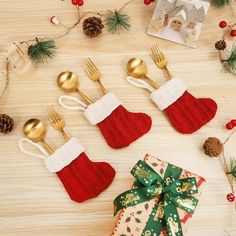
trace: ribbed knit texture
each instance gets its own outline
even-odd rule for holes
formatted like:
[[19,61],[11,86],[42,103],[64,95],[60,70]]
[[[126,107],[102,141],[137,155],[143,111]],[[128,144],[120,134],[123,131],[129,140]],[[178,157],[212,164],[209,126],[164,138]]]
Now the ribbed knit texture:
[[143,113],[132,113],[128,111],[121,105],[120,105],[106,118],[102,122],[98,123],[100,129],[109,146],[113,148],[120,148],[128,146],[129,144],[133,142],[140,137],[145,134],[150,130],[152,123],[151,117]]
[[71,199],[77,202],[82,202],[89,199],[94,198],[107,188],[112,182],[115,175],[115,170],[108,163],[104,162],[93,162],[88,159],[87,155],[83,152],[73,161],[67,166],[58,172],[56,173],[60,179],[69,195]]
[[196,131],[213,119],[216,113],[217,109],[217,105],[215,101],[209,98],[200,98],[198,99],[192,96],[187,90],[181,97],[168,107],[164,110],[168,116],[172,124],[178,132],[185,134],[190,134]]

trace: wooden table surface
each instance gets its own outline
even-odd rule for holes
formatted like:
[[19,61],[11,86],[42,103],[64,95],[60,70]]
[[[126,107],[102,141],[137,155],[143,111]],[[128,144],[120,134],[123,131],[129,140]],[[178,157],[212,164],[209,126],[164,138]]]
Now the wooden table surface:
[[[7,136],[0,135],[0,236],[86,236],[106,236],[110,234],[117,217],[113,217],[113,208],[112,201],[116,196],[130,187],[133,180],[129,172],[136,162],[144,157],[147,152],[172,163],[204,176],[207,180],[199,205],[190,223],[187,235],[192,236],[213,236],[236,235],[236,220],[233,206],[227,202],[225,196],[230,190],[228,183],[218,160],[205,157],[202,151],[201,147],[205,139],[210,136],[215,136],[223,140],[230,134],[224,127],[225,123],[236,116],[236,98],[235,94],[236,82],[235,76],[223,72],[214,47],[214,43],[221,38],[222,32],[218,27],[218,22],[223,19],[231,21],[236,18],[236,9],[235,2],[223,9],[215,9],[211,7],[205,20],[197,50],[149,36],[146,33],[155,4],[145,7],[141,0],[126,9],[132,18],[132,30],[118,35],[110,35],[105,30],[101,37],[94,39],[89,39],[81,33],[81,26],[76,29],[68,36],[58,42],[58,49],[57,56],[49,63],[38,66],[32,78],[16,79],[11,79],[8,93],[0,104],[1,112],[13,116],[16,124],[13,132]],[[18,141],[22,136],[22,125],[28,118],[37,117],[43,119],[47,123],[48,129],[47,140],[55,147],[62,145],[63,141],[59,133],[51,128],[45,114],[45,106],[53,104],[65,116],[67,133],[79,139],[92,161],[108,161],[117,171],[115,179],[110,187],[96,198],[81,204],[74,203],[68,197],[56,175],[49,173],[40,159],[33,158],[21,153],[18,148]],[[96,84],[88,79],[81,66],[81,60],[87,56],[92,57],[103,73],[103,81],[106,87],[120,98],[127,109],[131,111],[142,111],[152,116],[153,120],[153,126],[150,132],[128,147],[120,150],[111,149],[105,142],[97,128],[90,125],[80,112],[73,112],[67,111],[57,105],[57,99],[62,93],[56,86],[55,79],[58,73],[65,70],[71,70],[80,75],[82,88],[94,99],[99,98],[100,94]],[[165,82],[164,74],[156,68],[150,57],[150,49],[151,45],[158,42],[169,59],[171,72],[186,82],[189,87],[189,91],[198,97],[210,96],[220,105],[217,114],[214,120],[197,132],[191,135],[183,135],[176,132],[171,126],[165,115],[156,108],[149,99],[146,91],[130,86],[125,80],[126,74],[125,67],[127,60],[134,56],[142,57],[147,63],[149,67],[149,75],[161,84]],[[69,0],[64,1],[56,0],[46,1],[26,0],[0,0],[0,13],[1,50],[6,48],[11,42],[33,38],[37,36],[56,36],[61,33],[59,28],[48,23],[50,16],[55,15],[59,17],[63,23],[70,24],[76,17],[75,12]],[[95,11],[115,8],[121,6],[126,0],[115,1],[103,0],[86,1],[83,11]],[[235,145],[236,139],[236,134],[226,146],[226,153],[227,157],[236,155]],[[3,57],[1,53],[1,69],[3,66]]]

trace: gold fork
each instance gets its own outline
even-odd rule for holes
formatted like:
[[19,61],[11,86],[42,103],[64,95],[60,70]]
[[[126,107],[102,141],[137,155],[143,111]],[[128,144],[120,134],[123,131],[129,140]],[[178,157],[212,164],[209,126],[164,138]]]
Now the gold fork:
[[63,136],[65,140],[65,141],[69,141],[69,139],[67,135],[64,130],[65,124],[63,117],[55,110],[53,106],[49,106],[47,109],[48,117],[50,122],[54,129],[59,130],[60,132]]
[[173,77],[171,73],[168,69],[167,67],[168,63],[168,61],[164,54],[162,52],[157,44],[156,44],[151,47],[152,55],[153,60],[158,68],[165,71],[168,78],[168,79],[172,79],[172,77]]
[[90,58],[87,58],[83,60],[83,64],[85,71],[91,80],[96,81],[94,82],[98,82],[97,83],[101,89],[103,93],[104,94],[108,93],[107,92],[101,81],[101,76],[102,76],[99,70]]

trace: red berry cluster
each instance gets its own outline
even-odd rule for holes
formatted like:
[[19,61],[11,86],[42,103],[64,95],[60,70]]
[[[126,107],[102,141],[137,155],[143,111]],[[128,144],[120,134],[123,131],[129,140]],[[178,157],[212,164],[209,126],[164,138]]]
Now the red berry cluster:
[[236,125],[236,119],[234,119],[232,120],[226,124],[226,128],[229,130],[233,129]]
[[83,0],[71,0],[71,3],[75,6],[83,6],[84,2]]
[[148,5],[153,2],[155,2],[155,0],[144,0],[144,4],[147,5]]
[[229,27],[231,29],[230,34],[232,37],[236,37],[236,30],[231,28],[233,27],[232,26],[227,24],[227,22],[226,21],[222,21],[219,23],[219,27],[222,28]]
[[235,201],[235,197],[234,193],[229,193],[226,197],[229,202],[234,202]]

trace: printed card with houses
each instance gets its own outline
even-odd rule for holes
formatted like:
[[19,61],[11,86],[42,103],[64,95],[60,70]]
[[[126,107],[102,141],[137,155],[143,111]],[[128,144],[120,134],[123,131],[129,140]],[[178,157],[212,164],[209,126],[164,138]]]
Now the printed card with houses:
[[196,48],[198,39],[201,31],[204,19],[207,13],[208,9],[210,5],[208,1],[194,0],[159,0],[156,6],[150,25],[148,30],[148,34],[179,43],[191,47]]

